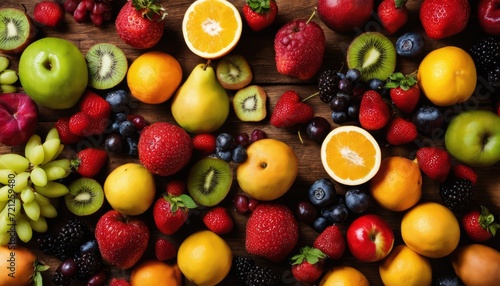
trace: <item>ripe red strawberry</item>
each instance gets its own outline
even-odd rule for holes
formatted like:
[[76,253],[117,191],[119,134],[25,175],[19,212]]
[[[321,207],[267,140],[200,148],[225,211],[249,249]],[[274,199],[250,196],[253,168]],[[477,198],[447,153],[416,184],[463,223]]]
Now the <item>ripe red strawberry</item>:
[[464,229],[469,237],[476,242],[483,242],[495,236],[497,229],[500,229],[500,224],[494,222],[495,217],[490,212],[486,207],[480,205],[480,211],[476,209],[468,212],[464,215],[462,219],[462,224]]
[[124,279],[122,279],[112,278],[110,282],[109,286],[130,286],[130,283]]
[[379,93],[373,90],[367,90],[363,95],[361,99],[359,111],[359,121],[362,127],[367,130],[378,130],[384,127],[389,121],[391,116],[391,112],[389,106],[383,99]]
[[64,15],[64,11],[60,4],[54,1],[43,1],[35,4],[34,9],[33,15],[33,19],[38,23],[44,26],[51,27],[55,27],[59,25],[63,19]]
[[270,124],[278,128],[289,128],[299,124],[305,124],[311,120],[314,116],[314,112],[313,108],[302,100],[299,96],[295,91],[289,90],[282,94],[278,100],[275,106],[271,115]]
[[278,11],[277,3],[273,0],[246,0],[246,4],[242,7],[243,15],[250,29],[256,32],[260,31],[269,26],[275,21]]
[[418,136],[418,132],[416,126],[413,122],[407,120],[400,117],[396,117],[388,125],[386,135],[386,139],[389,144],[394,145],[402,145],[410,143],[414,141]]
[[291,210],[286,205],[275,203],[260,203],[250,215],[246,227],[245,245],[246,251],[250,254],[260,256],[265,258],[273,262],[279,262],[284,260],[291,252],[295,247],[298,241],[299,232],[298,228],[298,224]]
[[419,17],[426,34],[430,38],[436,40],[442,39],[456,34],[462,31],[466,26],[470,16],[471,8],[468,0],[426,0],[421,3]]
[[409,75],[404,75],[398,72],[391,75],[389,78],[390,81],[386,84],[385,88],[390,88],[390,96],[394,105],[402,112],[408,114],[412,113],[417,105],[420,99],[421,92],[416,80],[413,74]]
[[405,5],[407,0],[383,0],[379,5],[377,11],[378,16],[382,24],[388,35],[394,34],[396,32],[407,22],[408,18],[408,13]]
[[153,210],[153,215],[155,223],[160,232],[167,235],[174,234],[186,221],[188,217],[189,213],[189,209],[196,208],[196,204],[191,197],[185,194],[179,196],[165,195],[157,200],[154,205]]
[[318,24],[309,20],[297,19],[286,24],[279,29],[275,36],[274,43],[275,59],[277,70],[281,74],[298,78],[304,80],[310,79],[316,74],[323,63],[324,52],[326,45],[326,41],[324,32]]
[[429,177],[429,178],[438,182],[444,182],[449,174],[451,167],[451,158],[449,154],[446,150],[441,149],[437,147],[423,147],[418,149],[416,153],[416,159],[418,163],[420,170]]
[[61,117],[56,122],[54,127],[57,129],[61,143],[66,144],[73,144],[83,140],[83,137],[73,134],[70,130],[69,125],[70,117]]
[[186,183],[184,180],[178,179],[172,179],[171,181],[167,182],[166,187],[166,191],[164,192],[173,196],[179,196],[185,193],[186,191]]
[[291,258],[292,263],[291,270],[292,274],[297,281],[310,285],[314,285],[319,279],[322,276],[324,268],[324,259],[326,256],[322,251],[316,248],[306,246],[300,249],[300,253],[296,255]]
[[164,29],[164,19],[166,15],[165,9],[158,3],[154,0],[148,0],[144,1],[136,0],[128,0],[118,13],[115,23],[116,30],[120,38],[127,44],[138,49],[145,49],[150,48],[157,44],[163,35]]
[[169,240],[164,238],[160,238],[156,240],[155,245],[155,255],[158,261],[165,261],[170,260],[176,257],[177,255],[177,249],[176,245]]
[[203,217],[203,221],[206,227],[210,230],[219,235],[226,234],[232,231],[234,224],[233,219],[226,208],[222,207],[215,207],[207,212]]
[[80,111],[72,115],[71,116],[69,122],[69,128],[70,132],[76,135],[81,136],[88,136],[90,135],[88,130],[91,125],[91,119],[84,113]]
[[72,168],[77,172],[84,177],[88,177],[90,178],[96,176],[100,171],[106,163],[108,159],[108,155],[106,151],[101,149],[91,148],[86,149],[82,150],[77,153],[77,158],[71,161]]
[[111,105],[103,98],[97,94],[91,91],[86,91],[82,97],[80,104],[80,110],[91,118],[96,119],[109,118],[111,114]]
[[454,166],[453,165],[452,171],[455,177],[459,178],[460,179],[466,179],[470,181],[471,181],[472,185],[475,185],[477,181],[477,173],[470,167],[463,164],[458,164]]
[[216,139],[214,135],[209,133],[200,133],[202,134],[197,134],[192,138],[194,151],[198,152],[200,155],[205,156],[212,154],[215,152],[216,144]]
[[328,258],[333,260],[340,259],[344,253],[346,248],[346,241],[339,227],[335,225],[331,225],[321,232],[315,240],[313,244],[314,248],[321,250]]

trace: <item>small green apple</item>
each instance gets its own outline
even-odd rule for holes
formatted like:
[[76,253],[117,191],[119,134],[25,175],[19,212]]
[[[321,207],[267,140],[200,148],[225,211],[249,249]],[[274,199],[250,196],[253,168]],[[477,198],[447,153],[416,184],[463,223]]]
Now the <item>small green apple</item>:
[[73,107],[78,101],[86,89],[88,81],[88,74],[87,65],[84,56],[74,44],[64,39],[51,37],[47,37],[36,41],[29,45],[21,55],[19,62],[19,78],[22,86],[27,94],[38,104],[42,106],[54,109],[67,109]]
[[458,160],[471,166],[478,167],[484,167],[493,165],[500,161],[500,117],[494,113],[486,110],[472,110],[463,112],[451,119],[445,134],[445,144],[446,148],[451,155]]

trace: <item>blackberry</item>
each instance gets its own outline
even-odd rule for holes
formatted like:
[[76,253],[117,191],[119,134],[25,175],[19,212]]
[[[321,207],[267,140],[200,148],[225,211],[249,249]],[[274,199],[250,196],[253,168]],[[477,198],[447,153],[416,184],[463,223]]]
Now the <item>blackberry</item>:
[[52,279],[51,279],[54,285],[59,286],[63,286],[70,285],[71,281],[71,278],[66,277],[60,272],[56,271],[52,277]]
[[102,265],[102,260],[99,254],[94,252],[90,252],[82,255],[76,260],[77,266],[77,271],[76,278],[80,280],[87,280],[101,269]]
[[280,276],[271,269],[268,267],[255,266],[252,271],[248,274],[245,286],[270,286],[279,285],[281,284],[280,279],[281,281]]
[[68,244],[77,245],[78,247],[93,237],[92,233],[90,229],[83,221],[76,219],[72,219],[62,227],[59,233],[58,238],[61,243]]
[[489,71],[487,76],[489,84],[496,87],[500,86],[500,66],[496,66]]
[[318,79],[319,98],[325,103],[329,103],[334,96],[335,96],[338,89],[338,83],[340,79],[338,76],[336,71],[330,70],[327,70],[323,71]]
[[252,258],[246,257],[236,257],[234,262],[236,274],[237,278],[241,281],[246,281],[248,275],[255,267],[255,262]]
[[79,246],[63,243],[59,240],[58,235],[52,234],[47,234],[37,239],[39,249],[47,255],[51,255],[56,257],[63,261],[69,258],[73,258],[77,254],[79,250]]
[[494,37],[489,37],[475,43],[470,49],[470,53],[475,62],[479,70],[487,71],[490,70],[495,61],[500,57],[500,44],[498,40]]
[[451,210],[455,212],[459,212],[465,209],[468,205],[471,199],[473,193],[472,182],[466,179],[460,179],[452,178],[440,184],[440,189],[439,193],[445,205]]

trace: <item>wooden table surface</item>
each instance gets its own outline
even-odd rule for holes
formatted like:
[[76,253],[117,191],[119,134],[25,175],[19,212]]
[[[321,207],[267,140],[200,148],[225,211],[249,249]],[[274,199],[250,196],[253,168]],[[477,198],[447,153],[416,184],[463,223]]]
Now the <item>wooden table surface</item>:
[[[304,81],[281,75],[276,71],[273,45],[274,35],[281,26],[290,21],[299,18],[307,19],[318,2],[314,0],[277,0],[279,12],[276,22],[269,28],[256,34],[245,25],[239,44],[234,51],[248,58],[254,73],[253,83],[263,86],[268,95],[268,117],[260,123],[246,123],[239,121],[232,112],[226,123],[221,127],[220,132],[228,132],[235,135],[241,132],[250,132],[257,128],[265,131],[269,137],[284,141],[293,148],[299,159],[299,171],[297,179],[288,193],[277,201],[285,203],[294,210],[298,201],[306,199],[309,186],[316,180],[327,176],[321,164],[318,144],[308,139],[303,130],[304,143],[300,143],[297,133],[275,128],[269,124],[269,117],[279,96],[287,90],[295,90],[303,98],[317,91],[317,76],[310,80]],[[121,41],[117,34],[113,23],[107,23],[100,27],[95,27],[92,23],[77,24],[71,15],[65,14],[65,25],[59,28],[41,28],[37,37],[50,36],[64,38],[75,43],[84,55],[89,47],[97,43],[108,42],[118,46],[126,53],[129,63],[146,51],[133,49]],[[182,37],[181,24],[184,13],[192,1],[182,0],[174,1],[161,1],[168,13],[165,22],[165,31],[161,42],[149,50],[159,50],[173,55],[181,63],[185,79],[196,65],[205,61],[189,51]],[[477,168],[479,179],[474,189],[473,201],[487,206],[495,214],[500,214],[500,163],[488,168]],[[338,34],[327,28],[317,16],[313,20],[322,26],[326,36],[326,50],[322,70],[326,69],[345,70],[345,58],[347,46],[356,34]],[[472,41],[482,36],[474,12],[466,29],[460,34],[438,41],[426,39],[425,44],[426,53],[441,46],[454,45],[468,49]],[[224,236],[235,255],[247,255],[244,245],[245,224],[248,216],[238,214],[233,210],[230,197],[239,191],[236,181],[229,196],[222,204],[228,206],[236,222],[236,226],[233,232]],[[403,147],[381,146],[384,157],[395,155],[400,155],[413,159],[415,152],[419,147],[432,145],[443,146],[443,141],[438,138],[419,137],[414,143]],[[139,104],[133,112],[142,115],[150,122],[165,121],[174,122],[169,110],[169,102],[157,105]],[[342,259],[334,263],[354,266],[366,275],[373,285],[381,285],[378,270],[378,263],[358,263],[347,250]],[[47,131],[60,116],[72,114],[74,110],[51,110],[41,107],[39,116],[40,122],[37,131],[42,134]],[[408,23],[400,32],[390,38],[394,43],[398,35],[408,31],[424,32],[418,18],[418,8],[422,1],[408,1],[407,6],[410,11]],[[402,243],[400,232],[400,221],[402,213],[389,212],[375,206],[368,211],[380,215],[387,219],[396,234],[396,245]],[[199,216],[193,215],[179,233],[168,237],[178,244],[189,234],[203,227]],[[97,179],[103,182],[110,170],[126,162],[138,162],[138,159],[126,155],[110,154],[110,160]],[[257,257],[257,264],[269,265],[282,274],[285,285],[301,285],[292,278],[288,262],[273,264]],[[438,184],[423,176],[423,201],[440,201]],[[151,211],[147,211],[141,217],[150,223],[152,233],[149,247],[143,259],[154,257],[153,244],[155,238],[162,236],[154,225]],[[300,222],[300,240],[298,246],[311,245],[318,234],[308,225]],[[29,15],[33,15],[34,0],[1,0],[0,8],[25,6]],[[322,116],[330,120],[330,108],[316,97],[307,102],[312,105],[317,116]],[[397,70],[408,74],[418,68],[419,60],[409,60],[398,57]],[[28,245],[40,255],[41,259],[53,267],[44,275],[46,282],[59,263],[56,258],[44,256],[31,241]],[[432,259],[433,268],[436,273],[451,267],[448,258]],[[67,211],[61,205],[59,217],[49,222],[52,230],[67,217]],[[110,208],[106,204],[99,213],[83,219],[93,228],[99,216]],[[373,17],[359,32],[371,30],[382,30],[380,25]],[[129,272],[108,267],[110,276],[128,278]],[[156,177],[158,197],[164,189],[165,183],[169,178]],[[219,285],[239,285],[233,276],[229,276]],[[0,146],[0,153],[20,152],[19,148]],[[500,236],[485,243],[500,250]],[[481,108],[492,109],[491,101],[473,101],[480,104]],[[113,0],[113,6],[116,14],[125,0]],[[13,66],[16,70],[19,57],[9,56]],[[244,0],[232,1],[241,12]],[[336,184],[338,193],[344,193],[347,187]],[[348,224],[344,224],[340,226],[345,233]],[[469,243],[466,237],[462,237],[461,243]],[[474,8],[478,1],[471,1]],[[349,221],[356,217],[352,214]],[[478,88],[484,87],[479,83]]]

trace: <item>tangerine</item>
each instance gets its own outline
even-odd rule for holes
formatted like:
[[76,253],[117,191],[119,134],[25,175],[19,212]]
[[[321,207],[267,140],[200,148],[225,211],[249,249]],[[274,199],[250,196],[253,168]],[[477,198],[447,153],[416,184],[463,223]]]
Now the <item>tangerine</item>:
[[348,266],[336,266],[331,269],[324,275],[319,284],[321,286],[369,286],[370,284],[368,280],[364,274],[358,270],[352,267]]
[[50,267],[40,263],[37,259],[36,255],[28,248],[18,245],[13,248],[10,244],[9,246],[0,246],[0,275],[2,281],[1,286],[29,286],[34,284],[34,280],[41,282],[42,278],[40,272],[48,269]]
[[425,257],[415,252],[405,245],[397,245],[390,253],[379,266],[379,273],[384,285],[388,286],[395,285],[400,285],[403,280],[404,284],[410,286],[414,285],[419,286],[431,285],[432,281],[432,270],[430,261]]
[[177,264],[173,264],[171,265],[161,261],[155,260],[147,260],[135,266],[132,270],[130,277],[130,286],[179,286],[183,285],[182,274]]

